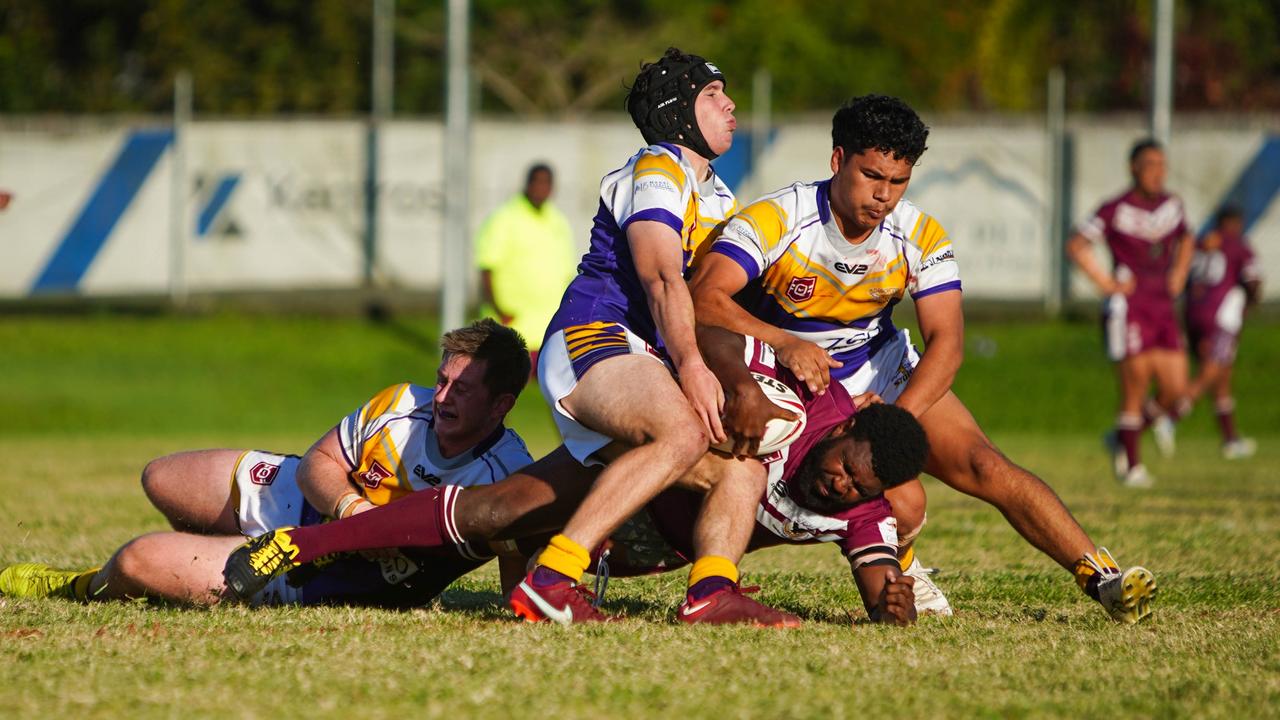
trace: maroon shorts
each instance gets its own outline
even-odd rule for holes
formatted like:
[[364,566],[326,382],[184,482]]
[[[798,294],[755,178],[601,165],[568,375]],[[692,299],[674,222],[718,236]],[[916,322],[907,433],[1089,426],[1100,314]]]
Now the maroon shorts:
[[1150,350],[1162,349],[1181,352],[1184,348],[1181,332],[1172,307],[1164,304],[1152,304],[1119,295],[1113,295],[1104,300],[1103,321],[1104,336],[1109,358],[1117,362]]
[[1201,363],[1212,362],[1220,365],[1229,366],[1233,364],[1236,356],[1239,335],[1223,328],[1215,322],[1207,322],[1199,323],[1189,320],[1187,325],[1190,344],[1196,354],[1197,358]]

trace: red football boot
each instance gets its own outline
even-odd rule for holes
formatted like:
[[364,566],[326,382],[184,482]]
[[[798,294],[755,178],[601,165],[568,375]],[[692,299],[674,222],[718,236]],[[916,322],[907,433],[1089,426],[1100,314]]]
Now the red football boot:
[[793,628],[801,625],[800,618],[792,614],[766,606],[746,596],[759,590],[758,586],[743,588],[736,584],[727,589],[722,590],[700,600],[691,602],[687,598],[678,611],[679,621],[689,624],[747,624],[762,627]]
[[616,619],[600,612],[595,603],[596,595],[580,584],[566,581],[543,587],[536,587],[532,580],[533,573],[531,571],[512,593],[509,603],[516,615],[528,622],[550,621],[565,625],[589,622],[609,622]]

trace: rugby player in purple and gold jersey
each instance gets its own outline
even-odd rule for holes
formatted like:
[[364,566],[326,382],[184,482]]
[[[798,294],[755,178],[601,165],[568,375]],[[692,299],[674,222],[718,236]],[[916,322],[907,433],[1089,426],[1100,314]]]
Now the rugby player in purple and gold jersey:
[[[736,125],[722,72],[704,59],[672,48],[656,62],[644,64],[628,95],[627,108],[648,145],[603,179],[590,247],[549,326],[538,360],[538,380],[563,438],[563,446],[521,471],[524,482],[506,485],[540,495],[533,517],[556,517],[564,507],[578,508],[538,556],[538,564],[512,594],[513,609],[527,619],[566,623],[605,620],[578,582],[590,561],[589,551],[657,494],[682,478],[706,453],[710,441],[726,439],[720,417],[725,394],[698,351],[686,273],[737,205],[731,192],[716,175],[709,162],[730,147]],[[737,563],[750,537],[750,516],[766,481],[761,465],[721,459],[730,478],[707,489],[696,531],[698,555],[690,574],[689,598],[696,599],[714,594],[747,622],[775,612],[738,593],[718,591],[737,588]],[[267,540],[249,551],[248,584],[279,556],[291,559],[297,554],[284,534],[278,544]],[[494,503],[497,512],[520,503]],[[774,416],[786,414],[770,404]]]
[[[916,618],[912,578],[901,573],[896,558],[896,523],[881,491],[917,476],[928,450],[923,430],[911,414],[893,406],[873,405],[857,412],[856,405],[879,402],[870,392],[854,400],[839,386],[817,397],[785,369],[777,367],[767,346],[719,328],[699,327],[699,343],[707,362],[734,401],[733,422],[758,427],[747,445],[758,440],[768,413],[758,409],[769,404],[750,372],[780,379],[804,399],[807,422],[802,435],[788,447],[766,458],[735,461],[766,469],[769,488],[758,497],[754,515],[723,519],[746,527],[750,550],[785,543],[835,542],[843,549],[872,620],[905,625]],[[458,489],[448,503],[440,490],[428,490],[368,513],[325,525],[274,532],[275,542],[253,542],[235,552],[227,561],[228,586],[246,597],[285,574],[306,576],[308,563],[329,554],[398,547],[405,552],[441,552],[443,558],[457,557],[461,545],[472,548],[490,545],[507,554],[539,546],[510,540],[554,531],[572,513],[572,505],[554,501],[548,482],[528,472],[518,472],[495,485]],[[723,455],[710,451],[676,486],[663,492],[609,535],[591,554],[595,562],[608,549],[612,574],[626,576],[671,570],[696,560],[702,497],[700,492],[733,475]],[[757,604],[744,606],[740,598],[749,591],[723,582],[704,597],[689,593],[677,614],[679,621],[694,624],[744,623],[778,628],[799,625],[798,617]],[[504,590],[511,592],[522,578],[503,575]],[[255,551],[271,558],[271,562],[251,562]],[[292,549],[287,555],[277,549],[283,544]]]
[[[143,535],[122,546],[103,567],[84,571],[61,571],[34,562],[11,566],[0,572],[0,594],[22,597],[56,596],[82,600],[107,600],[146,597],[193,604],[214,604],[226,595],[222,574],[227,554],[250,537],[284,526],[318,524],[326,517],[345,518],[426,490],[449,493],[459,488],[493,483],[532,461],[521,439],[502,424],[528,377],[530,364],[526,346],[519,334],[488,319],[445,334],[441,344],[443,357],[434,389],[403,382],[380,392],[322,436],[302,458],[252,450],[215,449],[179,453],[154,460],[144,470],[141,483],[149,499],[167,518],[175,531]],[[260,604],[302,604],[342,602],[388,605],[417,605],[493,555],[464,545],[448,562],[434,561],[427,572],[411,557],[387,552],[375,561],[353,556],[332,563],[305,584],[291,586],[281,580],[244,599]]]
[[[1133,187],[1104,203],[1076,229],[1067,246],[1067,254],[1105,296],[1103,322],[1108,355],[1115,364],[1121,387],[1120,407],[1114,430],[1105,437],[1118,480],[1131,487],[1149,487],[1154,481],[1140,460],[1139,441],[1142,431],[1151,426],[1163,453],[1173,453],[1172,424],[1191,408],[1186,396],[1188,363],[1173,304],[1185,286],[1194,246],[1180,198],[1165,191],[1166,163],[1163,149],[1155,140],[1142,140],[1133,146],[1129,159]],[[1095,242],[1105,243],[1114,260],[1111,273],[1100,267],[1089,245]],[[1147,390],[1154,378],[1159,390],[1155,402],[1146,402]]]
[[[1097,548],[1050,487],[1033,474],[1013,463],[991,442],[950,387],[962,361],[964,322],[959,275],[952,244],[939,223],[903,198],[916,163],[925,150],[928,130],[913,109],[894,97],[871,95],[855,97],[834,114],[830,180],[795,184],[751,204],[732,218],[691,280],[698,321],[762,339],[813,392],[825,391],[833,379],[854,396],[870,391],[916,415],[929,436],[930,452],[925,470],[953,488],[993,504],[1027,541],[1074,574],[1083,591],[1100,602],[1115,620],[1133,623],[1147,614],[1155,585],[1150,572],[1140,567],[1121,571],[1105,550]],[[915,559],[911,543],[925,521],[925,496],[921,484],[915,480],[887,492],[900,531],[903,569],[917,578],[917,607],[947,615],[952,610]],[[912,295],[926,351],[918,355],[906,331],[893,327],[892,309],[907,295]],[[751,283],[758,283],[758,300],[747,309],[733,299]]]

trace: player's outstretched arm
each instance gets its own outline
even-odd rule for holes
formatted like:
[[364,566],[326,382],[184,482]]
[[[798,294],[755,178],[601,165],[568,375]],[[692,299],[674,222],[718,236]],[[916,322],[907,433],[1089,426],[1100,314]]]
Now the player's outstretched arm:
[[347,475],[348,468],[342,454],[337,427],[329,431],[311,447],[301,459],[297,472],[297,482],[304,496],[313,507],[331,517],[341,518],[372,508],[372,504],[354,492]]
[[962,294],[958,289],[925,296],[916,301],[917,318],[925,345],[925,350],[905,389],[895,404],[907,410],[919,418],[949,391],[963,360],[964,320],[962,306]]
[[709,253],[702,261],[690,282],[695,311],[699,323],[721,327],[740,334],[758,338],[773,348],[779,362],[786,367],[814,393],[821,394],[830,382],[830,370],[843,366],[823,349],[815,344],[796,337],[753,316],[734,301],[733,296],[745,287],[748,281],[747,273],[732,258],[716,253]]
[[895,564],[867,564],[854,569],[853,574],[869,618],[874,622],[904,626],[914,623],[917,618],[913,589],[914,578],[902,574]]
[[636,221],[627,227],[627,236],[638,278],[646,294],[650,310],[658,331],[675,366],[683,393],[708,429],[713,442],[722,442],[725,438],[720,420],[724,397],[719,383],[706,365],[697,346],[694,328],[694,310],[688,287],[683,275],[683,252],[680,237],[668,225],[655,221]]

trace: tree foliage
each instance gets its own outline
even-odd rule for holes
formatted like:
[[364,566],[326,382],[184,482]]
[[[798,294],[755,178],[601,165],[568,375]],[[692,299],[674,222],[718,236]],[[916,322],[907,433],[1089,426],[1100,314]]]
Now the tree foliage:
[[[1069,107],[1087,111],[1141,109],[1149,100],[1152,0],[1078,0],[1070,4],[1035,0],[908,0],[898,3],[836,3],[814,0],[544,0],[473,0],[472,55],[481,111],[558,118],[616,109],[641,60],[656,58],[669,44],[705,55],[724,68],[740,106],[750,106],[750,77],[762,67],[773,75],[773,106],[778,112],[825,111],[852,94],[873,91],[897,94],[926,109],[1027,111],[1042,108],[1044,77],[1054,65],[1067,71]],[[0,0],[0,112],[166,112],[176,71],[187,68],[195,79],[197,113],[239,115],[287,113],[358,114],[369,108],[371,1],[337,0]],[[1175,104],[1179,110],[1255,110],[1280,108],[1280,0],[1178,0]],[[399,0],[396,4],[395,110],[402,114],[439,113],[444,97],[445,4],[440,0]]]

